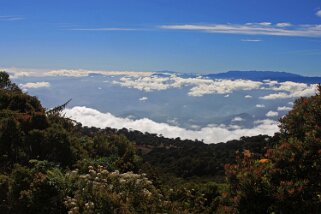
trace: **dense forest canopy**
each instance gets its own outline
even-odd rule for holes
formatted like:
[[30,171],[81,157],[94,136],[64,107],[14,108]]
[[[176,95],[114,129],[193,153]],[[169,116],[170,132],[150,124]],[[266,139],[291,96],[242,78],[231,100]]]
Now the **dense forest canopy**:
[[45,109],[37,98],[22,92],[16,84],[12,83],[7,73],[0,71],[0,213],[304,213],[317,213],[321,208],[321,86],[315,96],[298,99],[287,116],[281,119],[280,132],[271,137],[262,135],[251,137],[246,137],[225,143],[208,145],[202,142],[160,137],[154,134],[144,133],[125,129],[117,130],[109,128],[101,129],[83,126],[75,121],[64,117],[62,113],[68,102],[49,111]]

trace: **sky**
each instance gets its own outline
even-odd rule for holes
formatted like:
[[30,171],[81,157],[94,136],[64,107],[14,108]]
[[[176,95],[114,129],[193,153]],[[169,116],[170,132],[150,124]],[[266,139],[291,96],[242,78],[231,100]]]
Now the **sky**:
[[159,0],[57,0],[53,1],[35,0],[0,0],[0,68],[69,69],[81,69],[135,71],[151,71],[168,70],[180,72],[205,73],[225,72],[231,70],[259,70],[282,71],[311,76],[321,76],[321,1],[309,0],[267,0]]

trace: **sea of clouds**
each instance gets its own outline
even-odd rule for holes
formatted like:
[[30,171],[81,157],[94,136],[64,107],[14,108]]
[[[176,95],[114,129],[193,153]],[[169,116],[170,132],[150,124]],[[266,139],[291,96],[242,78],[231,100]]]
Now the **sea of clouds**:
[[217,143],[239,138],[243,136],[252,136],[260,134],[272,135],[279,130],[278,125],[278,119],[290,111],[295,99],[304,96],[310,96],[316,94],[316,85],[288,81],[280,82],[271,80],[257,81],[242,79],[211,79],[204,76],[185,76],[171,73],[149,72],[117,71],[65,70],[40,70],[16,69],[8,68],[9,72],[14,81],[27,93],[38,96],[46,107],[61,104],[61,98],[74,98],[72,106],[64,111],[67,116],[87,126],[92,126],[102,128],[109,127],[119,129],[124,128],[159,134],[170,138],[195,139],[202,140],[206,143]]
[[254,127],[249,129],[234,125],[228,126],[221,124],[222,125],[211,124],[198,130],[190,130],[164,123],[155,122],[147,118],[144,118],[135,120],[128,118],[117,117],[109,113],[103,113],[91,108],[77,106],[70,109],[65,109],[65,115],[79,122],[85,126],[103,128],[109,127],[119,129],[126,128],[143,132],[154,133],[170,138],[175,138],[180,137],[181,139],[202,140],[206,143],[214,143],[225,142],[229,140],[238,139],[243,136],[254,136],[260,134],[272,135],[279,130],[278,126],[278,122],[270,119],[254,121]]

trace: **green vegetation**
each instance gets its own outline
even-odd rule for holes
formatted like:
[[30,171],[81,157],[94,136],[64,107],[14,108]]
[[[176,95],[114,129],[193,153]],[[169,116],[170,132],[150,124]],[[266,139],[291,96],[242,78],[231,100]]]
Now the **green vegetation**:
[[281,133],[280,142],[274,147],[268,150],[262,157],[258,158],[253,157],[251,152],[247,150],[240,154],[236,164],[226,166],[226,173],[230,187],[229,191],[225,193],[224,202],[225,204],[224,209],[234,213],[319,213],[321,209],[321,102],[321,87],[319,84],[319,91],[317,95],[307,98],[301,98],[296,101],[292,111],[281,120]]
[[11,82],[7,73],[0,71],[0,213],[159,213],[318,213],[321,207],[321,86],[318,95],[308,98],[302,98],[297,100],[292,111],[281,120],[281,132],[272,137],[266,136],[244,137],[238,140],[208,146],[202,142],[177,139],[169,139],[152,134],[135,131],[83,127],[75,121],[64,117],[61,112],[69,102],[50,110],[44,109],[38,99],[22,92],[15,84]]

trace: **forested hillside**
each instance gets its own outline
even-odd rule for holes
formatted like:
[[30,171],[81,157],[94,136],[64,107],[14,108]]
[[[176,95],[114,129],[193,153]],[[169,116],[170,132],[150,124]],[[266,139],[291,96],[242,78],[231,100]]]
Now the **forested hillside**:
[[266,136],[246,137],[225,143],[208,145],[201,142],[177,139],[169,139],[152,134],[126,130],[102,129],[84,127],[75,121],[64,117],[62,111],[68,103],[62,105],[50,110],[43,108],[39,100],[21,91],[15,84],[11,82],[7,73],[0,71],[0,207],[1,213],[301,213],[305,211],[316,214],[321,208],[321,137],[321,86],[317,96],[297,100],[292,111],[281,120],[281,132],[273,137]]
[[217,144],[206,144],[200,141],[182,140],[180,138],[172,139],[167,138],[148,133],[142,133],[138,131],[129,131],[125,129],[118,130],[109,128],[103,129],[83,127],[79,131],[86,135],[93,136],[104,133],[104,134],[117,133],[125,136],[134,143],[137,152],[143,159],[147,163],[151,165],[164,173],[168,173],[178,177],[189,179],[193,177],[208,177],[217,181],[224,181],[224,165],[228,163],[235,163],[235,152],[247,149],[251,150],[255,155],[260,156],[265,153],[266,150],[278,143],[279,137],[278,133],[272,137],[265,135],[260,135],[252,137],[243,137],[239,140],[235,140]]

